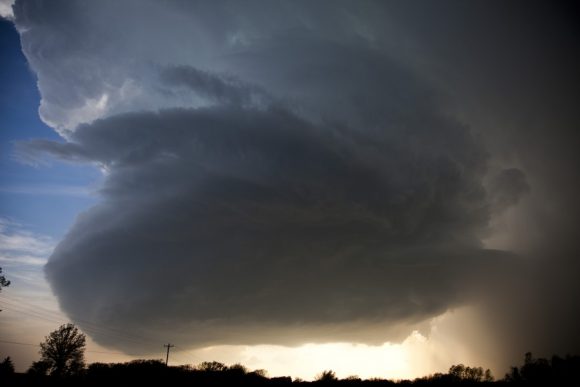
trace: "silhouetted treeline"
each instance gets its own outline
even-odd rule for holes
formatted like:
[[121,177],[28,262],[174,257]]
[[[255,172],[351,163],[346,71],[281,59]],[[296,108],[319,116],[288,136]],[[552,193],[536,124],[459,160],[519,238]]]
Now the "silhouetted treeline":
[[505,381],[513,383],[537,383],[553,385],[572,384],[580,387],[580,356],[568,356],[564,358],[557,356],[553,356],[550,360],[543,358],[534,359],[531,352],[525,354],[524,364],[520,367],[512,367],[510,373],[506,374]]
[[523,366],[515,367],[502,379],[495,382],[489,370],[484,370],[480,367],[465,366],[461,364],[452,366],[447,373],[440,373],[412,380],[393,381],[381,379],[363,380],[355,376],[339,379],[333,371],[327,370],[318,375],[315,381],[308,382],[288,377],[275,377],[269,378],[264,370],[251,371],[239,364],[230,366],[217,362],[204,362],[194,367],[188,366],[166,366],[161,360],[140,360],[124,363],[93,363],[77,374],[64,377],[48,376],[34,367],[24,374],[16,374],[11,361],[8,357],[0,365],[0,385],[5,386],[104,386],[108,387],[121,386],[156,385],[171,386],[298,386],[303,385],[371,386],[414,385],[475,385],[498,384],[511,385],[515,384],[580,385],[580,356],[555,357],[551,359],[534,359],[531,353],[526,353]]

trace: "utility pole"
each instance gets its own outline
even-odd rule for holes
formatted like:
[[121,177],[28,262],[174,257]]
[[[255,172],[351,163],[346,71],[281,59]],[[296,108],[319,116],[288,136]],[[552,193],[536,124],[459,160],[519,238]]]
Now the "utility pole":
[[174,347],[174,345],[173,345],[169,343],[163,346],[167,348],[166,361],[166,366],[168,365],[168,361],[170,348]]

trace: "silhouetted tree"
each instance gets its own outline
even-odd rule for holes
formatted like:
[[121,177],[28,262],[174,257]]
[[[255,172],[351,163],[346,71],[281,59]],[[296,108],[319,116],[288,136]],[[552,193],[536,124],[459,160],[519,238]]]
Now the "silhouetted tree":
[[42,360],[40,360],[32,363],[32,364],[27,371],[27,374],[35,376],[44,376],[48,374],[50,367],[50,363],[46,361]]
[[334,371],[330,370],[326,370],[316,376],[316,381],[323,382],[333,382],[338,380]]
[[493,382],[494,380],[494,378],[490,370],[491,369],[486,369],[484,375],[484,377],[483,381],[488,382]]
[[218,372],[225,371],[228,367],[224,364],[216,361],[212,361],[210,362],[204,362],[200,363],[197,367],[198,370],[208,372]]
[[489,368],[484,371],[482,367],[471,367],[460,364],[451,366],[448,373],[452,378],[458,381],[480,382],[485,381],[493,381],[493,377]]
[[14,374],[14,366],[12,361],[10,357],[8,356],[1,362],[0,363],[0,377],[6,377],[11,375]]
[[[2,288],[3,287],[7,287],[10,285],[10,281],[6,280],[5,276],[1,275],[2,271],[2,269],[0,266],[0,293]],[[1,308],[0,311],[2,311]]]
[[463,379],[465,374],[465,367],[462,363],[457,365],[452,365],[449,370],[448,374],[455,378],[459,379]]
[[2,287],[8,287],[10,285],[10,281],[6,280],[5,276],[1,275],[2,271],[2,269],[0,266],[0,292]]
[[291,385],[292,383],[292,378],[288,376],[280,376],[278,377],[274,377],[269,379],[272,384],[275,385]]
[[524,366],[520,369],[520,373],[524,380],[535,381],[546,381],[550,380],[551,372],[551,367],[547,359],[542,358],[534,359],[531,352],[525,353],[525,359]]
[[244,375],[247,373],[248,373],[248,369],[246,367],[239,363],[237,363],[226,368],[229,373],[235,374]]
[[561,384],[572,385],[576,385],[580,384],[580,356],[567,356],[565,359],[558,356],[553,356],[551,360],[543,358],[534,358],[531,352],[525,353],[524,364],[520,367],[512,367],[510,372],[506,375],[504,380],[508,382],[519,383],[550,384],[563,385]]
[[41,361],[48,363],[48,374],[58,376],[67,376],[79,373],[84,367],[84,353],[86,342],[85,335],[80,332],[77,327],[70,323],[62,325],[56,330],[50,333],[40,345]]
[[265,369],[257,369],[253,371],[252,370],[251,374],[258,376],[262,378],[266,378],[268,373],[267,372]]

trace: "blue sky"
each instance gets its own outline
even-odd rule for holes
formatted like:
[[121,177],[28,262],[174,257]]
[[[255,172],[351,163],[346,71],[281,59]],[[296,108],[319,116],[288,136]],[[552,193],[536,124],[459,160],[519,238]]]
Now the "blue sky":
[[15,153],[15,142],[37,138],[60,140],[59,136],[41,121],[38,114],[39,96],[34,74],[29,68],[20,47],[19,37],[12,23],[6,20],[0,19],[0,54],[1,60],[0,84],[0,216],[22,225],[30,231],[58,238],[64,234],[78,213],[87,208],[96,200],[90,193],[101,173],[93,166],[72,165],[50,160],[39,165],[28,165],[17,160]]
[[[38,112],[40,98],[34,73],[30,69],[21,49],[19,36],[12,22],[0,17],[0,267],[12,284],[0,294],[3,310],[0,325],[3,340],[21,343],[25,345],[0,343],[0,355],[4,357],[8,355],[14,360],[17,371],[25,371],[32,360],[37,358],[37,349],[33,344],[40,342],[43,336],[60,324],[67,322],[68,318],[61,314],[57,303],[44,278],[44,264],[58,240],[62,238],[79,213],[88,208],[97,200],[93,192],[101,177],[98,169],[89,165],[72,165],[48,159],[37,165],[32,165],[19,161],[15,149],[18,142],[33,139],[45,139],[63,141],[55,132],[41,121]],[[99,348],[91,343],[90,349]]]

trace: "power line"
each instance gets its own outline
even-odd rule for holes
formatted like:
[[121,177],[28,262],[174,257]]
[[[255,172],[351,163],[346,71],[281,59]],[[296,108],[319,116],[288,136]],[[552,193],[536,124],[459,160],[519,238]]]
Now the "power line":
[[[83,325],[82,329],[88,332],[105,336],[111,339],[118,340],[120,339],[137,344],[141,344],[144,342],[148,342],[152,344],[158,344],[158,342],[144,337],[113,328],[107,327],[85,320],[77,318],[72,319],[79,322]],[[35,310],[28,309],[21,304],[27,305],[26,303],[16,304],[6,300],[2,297],[0,297],[1,302],[9,306],[7,310],[24,314],[47,321],[58,323],[64,323],[69,322],[60,313],[35,306],[28,303],[28,307],[35,308]]]
[[[70,321],[58,311],[49,309],[36,305],[20,301],[13,302],[0,295],[0,303],[6,306],[6,311],[20,313],[42,320],[62,324]],[[126,332],[118,329],[108,327],[89,321],[83,319],[73,318],[73,320],[81,322],[83,326],[82,329],[86,332],[104,336],[116,341],[121,340],[131,343],[144,345],[145,343],[158,344],[158,342],[135,334]],[[196,360],[197,356],[181,347],[176,348],[181,348],[172,354],[177,357],[178,361],[182,361],[186,364],[194,364]],[[0,343],[19,345],[34,346],[38,347],[38,344],[4,341],[0,340]],[[85,351],[91,353],[116,354],[124,355],[124,353],[118,352],[96,351]],[[168,364],[169,350],[177,346],[170,344],[166,344],[167,351],[166,356],[166,365]]]
[[[177,357],[178,361],[184,364],[195,364],[196,361],[190,351],[181,349],[183,350],[173,351],[173,356]],[[40,344],[27,343],[12,341],[4,340],[0,340],[0,343],[4,344],[25,346],[40,347]],[[90,350],[84,351],[88,353],[106,354],[110,354],[127,355],[121,352],[102,351]],[[172,348],[179,348],[178,346],[172,345],[170,344]],[[166,361],[166,366],[168,362],[168,355]],[[165,344],[164,347],[168,347]]]
[[25,343],[9,341],[0,340],[0,343],[9,344],[19,345],[28,346],[33,346],[38,347],[41,346],[37,344]]
[[[39,313],[32,311],[19,309],[19,308],[12,305],[4,308],[8,311],[15,312],[27,315],[43,320],[60,324],[66,323],[69,321],[62,318],[55,317],[43,315]],[[107,332],[105,329],[107,328],[95,328],[88,326],[82,327],[85,332],[102,335],[107,337],[111,339],[117,340],[121,339],[127,341],[135,343],[140,344],[140,342],[134,339],[127,337],[123,337],[113,332]]]
[[176,353],[181,354],[185,357],[186,361],[185,363],[189,363],[194,364],[199,361],[201,361],[201,360],[199,356],[194,354],[191,350],[186,349],[180,346],[176,346],[174,347],[178,350],[173,352]]
[[[17,345],[28,346],[40,347],[40,345],[38,344],[27,343],[17,342],[12,341],[0,340],[0,343],[7,344]],[[120,352],[97,351],[91,350],[85,350],[85,352],[90,353],[111,354],[118,354],[125,355],[124,353]]]
[[[155,340],[155,342],[147,338],[131,333],[114,328],[102,326],[94,322],[86,320],[73,316],[73,320],[78,322],[83,323],[84,327],[89,326],[95,329],[100,329],[122,334],[126,337],[132,337],[137,340],[142,341],[148,341],[152,343],[159,344]],[[9,305],[21,307],[23,303],[25,305],[31,308],[34,308],[34,313],[41,314],[47,315],[51,318],[55,318],[62,320],[62,316],[59,311],[51,310],[47,309],[37,305],[30,304],[25,302],[19,301],[19,304],[14,304],[9,301],[0,295],[0,301],[8,303]]]

